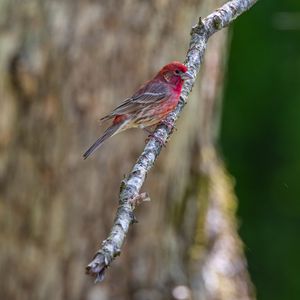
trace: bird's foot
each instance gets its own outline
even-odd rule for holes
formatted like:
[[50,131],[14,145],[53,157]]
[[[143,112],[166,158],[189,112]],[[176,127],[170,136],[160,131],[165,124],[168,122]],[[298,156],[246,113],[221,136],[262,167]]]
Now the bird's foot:
[[157,141],[164,147],[166,147],[167,141],[165,141],[159,137],[154,134],[156,133],[150,133],[145,141],[147,144],[151,138],[153,138]]
[[159,123],[164,125],[167,126],[170,131],[171,134],[175,129],[177,132],[177,129],[174,124],[175,123],[170,122],[167,120],[163,120]]

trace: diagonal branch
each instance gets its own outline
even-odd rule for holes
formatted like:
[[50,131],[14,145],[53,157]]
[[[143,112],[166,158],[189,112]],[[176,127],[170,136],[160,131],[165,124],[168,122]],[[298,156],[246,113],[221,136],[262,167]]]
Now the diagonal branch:
[[114,258],[120,254],[122,245],[124,241],[130,225],[136,221],[133,214],[136,205],[145,200],[148,199],[146,193],[140,194],[141,188],[145,180],[146,175],[153,165],[161,150],[163,144],[156,140],[166,142],[171,133],[176,121],[185,105],[201,66],[209,37],[219,30],[227,26],[236,18],[257,2],[257,0],[233,0],[228,2],[202,20],[200,18],[198,24],[192,28],[191,35],[191,39],[185,62],[193,79],[186,81],[183,87],[179,103],[174,111],[170,113],[166,119],[168,126],[162,124],[157,127],[154,133],[157,139],[151,138],[146,145],[142,153],[133,167],[132,171],[128,175],[121,183],[120,192],[119,205],[111,231],[107,239],[103,241],[102,246],[97,252],[91,262],[86,268],[86,273],[96,277],[96,282],[103,279],[105,270],[112,262]]

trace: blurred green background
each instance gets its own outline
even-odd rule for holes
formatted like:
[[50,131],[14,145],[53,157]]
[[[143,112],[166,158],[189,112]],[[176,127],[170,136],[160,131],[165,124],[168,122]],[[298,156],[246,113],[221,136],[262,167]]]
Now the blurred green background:
[[255,7],[234,23],[227,77],[222,124],[221,145],[224,157],[230,172],[236,179],[236,190],[239,200],[240,234],[244,242],[251,276],[256,288],[258,299],[265,300],[299,299],[300,291],[299,259],[300,247],[299,231],[300,227],[300,182],[300,115],[300,4],[299,0],[282,1],[281,0],[258,1]]

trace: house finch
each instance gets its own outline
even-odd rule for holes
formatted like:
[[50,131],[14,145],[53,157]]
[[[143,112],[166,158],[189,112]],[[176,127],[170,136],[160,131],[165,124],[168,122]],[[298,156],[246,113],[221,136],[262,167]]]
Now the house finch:
[[187,71],[187,67],[181,63],[175,61],[166,65],[159,71],[155,77],[141,86],[133,96],[125,100],[109,114],[100,119],[103,121],[113,119],[111,126],[107,128],[102,136],[96,140],[94,144],[83,154],[84,159],[85,159],[101,146],[106,139],[120,132],[130,128],[134,128],[138,127],[144,129],[159,123],[175,108],[178,103],[184,80],[193,78]]

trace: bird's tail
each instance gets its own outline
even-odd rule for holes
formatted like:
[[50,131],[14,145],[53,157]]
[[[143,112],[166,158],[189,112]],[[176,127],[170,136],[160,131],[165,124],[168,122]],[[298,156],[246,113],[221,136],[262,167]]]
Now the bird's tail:
[[92,145],[83,155],[84,159],[85,159],[91,155],[94,151],[100,147],[105,140],[117,133],[118,129],[120,129],[124,123],[123,122],[119,122],[119,123],[113,125],[106,129],[103,135],[96,140]]

